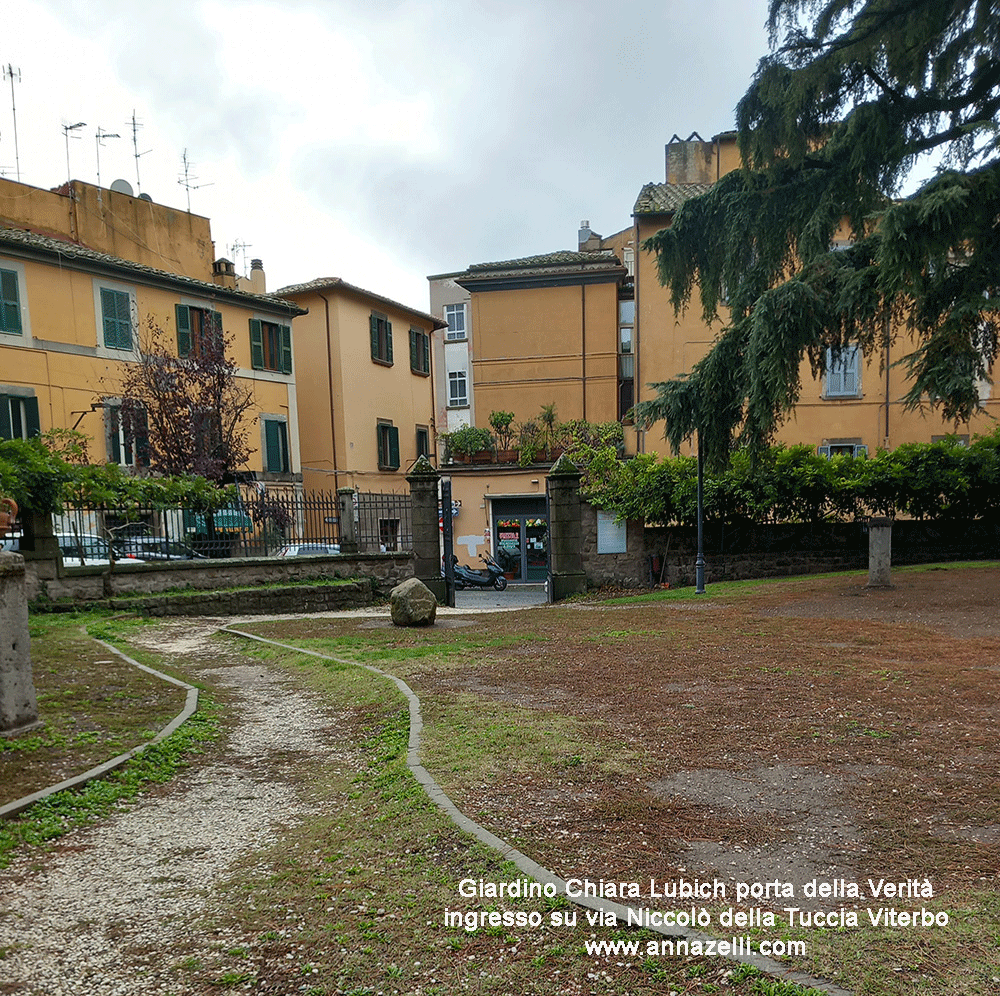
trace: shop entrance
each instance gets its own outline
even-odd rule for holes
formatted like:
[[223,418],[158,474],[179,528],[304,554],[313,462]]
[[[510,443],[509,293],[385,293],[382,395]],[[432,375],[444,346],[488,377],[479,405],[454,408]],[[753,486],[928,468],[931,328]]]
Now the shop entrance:
[[495,557],[510,582],[543,583],[548,579],[548,524],[546,514],[546,502],[544,497],[492,499],[493,548]]

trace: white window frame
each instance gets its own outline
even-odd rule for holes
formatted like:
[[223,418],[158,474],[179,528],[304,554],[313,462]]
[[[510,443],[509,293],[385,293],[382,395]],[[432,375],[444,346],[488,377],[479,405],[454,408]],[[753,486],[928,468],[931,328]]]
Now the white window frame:
[[[856,398],[861,396],[861,379],[862,355],[859,345],[848,345],[837,351],[827,349],[824,398]],[[853,373],[854,380],[853,386],[846,384],[846,377]]]
[[[830,440],[816,448],[819,456],[823,456],[829,459],[835,456],[843,455],[868,458],[868,447],[864,444],[849,440]],[[852,452],[847,452],[848,448]]]
[[[138,333],[138,315],[136,291],[134,286],[115,281],[95,278],[93,284],[96,340],[97,354],[105,358],[122,359],[135,359]],[[131,320],[131,349],[106,347],[104,336],[104,316],[101,292],[102,289],[128,294]]]
[[[447,408],[464,408],[469,407],[468,377],[467,370],[453,370],[448,372],[448,383],[449,389]],[[461,392],[458,396],[455,387],[461,384]]]
[[[468,336],[468,311],[466,302],[450,304],[444,305],[443,319],[448,323],[448,328],[446,332],[446,341],[452,341],[465,340]],[[452,324],[451,315],[456,317],[461,314],[461,329],[453,329]]]

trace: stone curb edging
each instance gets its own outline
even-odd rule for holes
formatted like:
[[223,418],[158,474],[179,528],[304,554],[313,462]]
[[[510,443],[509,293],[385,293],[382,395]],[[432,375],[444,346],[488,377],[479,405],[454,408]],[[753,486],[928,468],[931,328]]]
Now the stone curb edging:
[[[360,667],[392,681],[407,699],[409,711],[409,732],[407,764],[417,780],[429,796],[452,820],[458,827],[498,852],[521,871],[542,884],[554,884],[557,893],[571,904],[593,910],[613,913],[620,922],[627,923],[629,907],[607,900],[590,897],[571,897],[567,895],[565,881],[462,813],[420,762],[420,736],[423,726],[419,698],[403,680],[372,665],[358,663],[260,637],[226,625],[219,630],[249,640],[349,666]],[[791,970],[786,966],[762,954],[732,955],[727,960],[752,966],[771,976],[812,988],[829,996],[854,996],[851,992],[824,980]],[[680,938],[704,943],[720,939],[696,930],[651,926],[646,929],[669,938]]]
[[0,807],[0,819],[14,817],[32,805],[60,791],[75,788],[109,773],[120,767],[149,747],[160,742],[172,734],[198,709],[198,688],[137,662],[103,640],[96,640],[96,642],[128,663],[162,680],[185,689],[187,694],[184,709],[152,739],[81,774]]

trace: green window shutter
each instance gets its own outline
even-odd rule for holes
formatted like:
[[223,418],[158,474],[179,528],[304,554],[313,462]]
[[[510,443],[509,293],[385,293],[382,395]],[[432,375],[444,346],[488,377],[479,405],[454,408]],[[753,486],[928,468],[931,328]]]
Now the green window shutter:
[[377,427],[377,465],[380,469],[386,466],[387,459],[386,448],[385,444],[387,440],[387,428],[379,424]]
[[387,320],[385,321],[386,335],[386,361],[391,365],[393,362],[393,351],[392,328],[391,323]]
[[412,327],[409,331],[409,344],[410,368],[415,371],[419,369],[417,338],[417,333]]
[[425,335],[421,335],[421,342],[423,355],[422,360],[422,369],[425,374],[429,374],[430,370],[430,359],[429,336]]
[[136,464],[143,467],[149,467],[151,461],[150,456],[148,420],[145,410],[138,410],[135,416],[135,424],[133,428],[135,438],[134,443]]
[[101,298],[104,346],[108,348],[131,350],[132,344],[131,310],[129,293],[101,287]]
[[268,472],[277,473],[282,472],[282,464],[279,429],[283,423],[273,420],[265,420],[265,447],[266,451],[265,458],[265,467]]
[[0,274],[0,332],[12,334],[22,334],[22,328],[19,299],[17,275],[16,271],[1,269]]
[[223,317],[220,312],[212,311],[210,315],[211,326],[214,338],[213,341],[218,348],[222,348],[223,344]]
[[263,340],[262,325],[261,321],[257,319],[249,319],[251,362],[252,368],[256,370],[263,369],[264,365]]
[[175,308],[177,332],[177,340],[178,356],[183,357],[190,355],[192,344],[190,317],[190,310],[188,306],[177,304]]
[[375,360],[379,360],[379,338],[378,319],[373,313],[370,318],[371,359]]
[[9,440],[13,438],[11,414],[11,398],[8,396],[0,395],[0,439]]
[[400,465],[399,434],[399,429],[395,426],[389,426],[389,459],[388,464],[391,469],[398,469]]
[[290,326],[280,326],[281,350],[281,372],[285,374],[292,374],[292,362],[291,331]]
[[24,398],[24,403],[25,425],[25,438],[29,439],[40,435],[40,428],[39,407],[37,398]]
[[108,406],[106,410],[108,421],[108,437],[110,445],[110,450],[109,457],[111,462],[117,464],[121,464],[121,446],[119,430],[120,426],[120,408],[116,406]]

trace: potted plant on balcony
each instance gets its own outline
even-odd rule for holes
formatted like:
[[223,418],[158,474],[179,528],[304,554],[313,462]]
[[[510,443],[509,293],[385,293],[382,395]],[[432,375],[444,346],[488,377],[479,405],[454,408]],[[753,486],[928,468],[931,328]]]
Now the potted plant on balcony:
[[513,448],[513,443],[515,432],[513,427],[514,413],[506,411],[492,411],[489,417],[489,423],[493,430],[496,443],[496,457],[498,462],[513,462],[518,458],[517,450]]
[[520,424],[517,429],[518,445],[518,462],[520,466],[526,467],[538,460],[542,443],[540,429],[535,421],[527,421]]
[[[493,438],[488,429],[471,426],[464,426],[448,434],[448,446],[455,458],[460,462],[488,462],[492,457],[492,450]],[[481,457],[486,450],[485,460]]]

